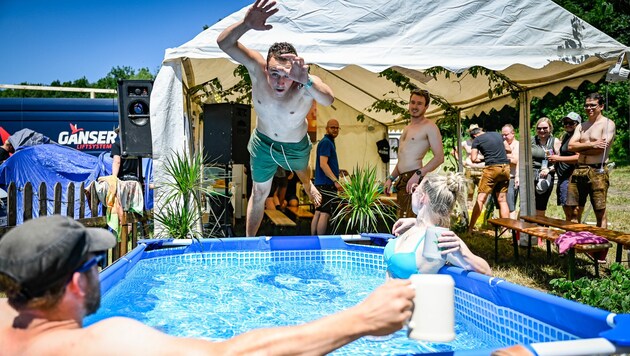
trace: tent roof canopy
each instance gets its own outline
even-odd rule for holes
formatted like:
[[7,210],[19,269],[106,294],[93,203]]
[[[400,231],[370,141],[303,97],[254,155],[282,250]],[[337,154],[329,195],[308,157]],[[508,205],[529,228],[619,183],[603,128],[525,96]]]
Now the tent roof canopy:
[[[557,93],[565,87],[576,87],[585,80],[597,81],[627,47],[614,40],[549,0],[512,1],[508,0],[488,0],[423,2],[367,0],[358,1],[330,0],[283,0],[277,4],[279,11],[268,20],[274,29],[267,31],[249,31],[240,39],[244,45],[265,54],[272,43],[285,40],[294,44],[300,56],[313,65],[312,73],[321,77],[332,87],[336,97],[369,117],[387,124],[395,119],[391,114],[367,112],[366,108],[378,99],[389,97],[407,99],[409,95],[376,74],[388,68],[394,68],[411,78],[413,83],[463,109],[464,114],[473,114],[514,103],[510,95],[488,96],[488,78],[482,75],[475,78],[468,74],[446,78],[441,74],[435,79],[424,74],[422,70],[440,66],[458,74],[475,65],[498,71],[536,96],[542,96],[549,92]],[[246,7],[220,21],[180,47],[166,50],[165,62],[183,61],[182,79],[189,88],[217,77],[227,86],[235,82],[232,73],[235,64],[227,60],[228,56],[217,47],[216,38],[228,26],[242,19],[247,11]],[[440,108],[431,107],[427,116],[440,116]]]

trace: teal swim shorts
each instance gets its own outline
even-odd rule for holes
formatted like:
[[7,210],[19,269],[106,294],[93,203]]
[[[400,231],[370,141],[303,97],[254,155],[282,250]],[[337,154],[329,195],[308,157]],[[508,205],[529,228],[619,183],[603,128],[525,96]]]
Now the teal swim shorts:
[[305,169],[308,165],[312,144],[307,134],[301,141],[294,143],[289,143],[277,142],[254,129],[248,144],[248,150],[251,156],[251,162],[252,178],[254,182],[262,183],[272,179],[278,167],[279,166],[287,170],[297,171]]

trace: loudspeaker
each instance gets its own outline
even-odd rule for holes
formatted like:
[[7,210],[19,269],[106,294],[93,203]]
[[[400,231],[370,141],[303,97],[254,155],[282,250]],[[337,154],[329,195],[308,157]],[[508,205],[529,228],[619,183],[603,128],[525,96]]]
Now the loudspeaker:
[[211,163],[228,164],[228,163],[249,165],[249,154],[247,147],[251,131],[251,109],[249,105],[229,103],[217,103],[215,104],[205,104],[203,107],[204,135],[203,139],[204,145],[204,153],[207,163]]
[[150,119],[150,97],[152,89],[153,81],[149,80],[118,80],[118,98],[121,151],[123,157],[152,157],[152,141]]

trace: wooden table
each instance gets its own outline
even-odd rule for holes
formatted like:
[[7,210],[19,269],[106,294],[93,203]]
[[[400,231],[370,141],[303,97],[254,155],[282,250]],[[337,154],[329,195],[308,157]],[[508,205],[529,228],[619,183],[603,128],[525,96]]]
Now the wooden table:
[[[533,223],[507,218],[497,218],[495,219],[489,219],[488,223],[492,224],[495,228],[495,262],[498,262],[498,243],[499,235],[498,231],[500,227],[504,227],[508,229],[512,230],[512,237],[514,249],[514,254],[515,260],[518,260],[518,248],[516,236],[516,232],[525,234],[544,239],[547,247],[547,258],[551,259],[551,242],[555,241],[563,233],[562,231],[551,227],[541,226]],[[613,245],[606,243],[604,244],[577,244],[570,248],[568,252],[568,276],[570,280],[574,280],[575,276],[575,252],[588,253],[606,250]],[[594,264],[595,272],[596,276],[599,276],[598,261],[589,255]],[[531,239],[528,239],[527,252],[527,258],[529,259],[531,252]]]
[[623,232],[611,230],[591,225],[578,223],[555,218],[536,216],[521,216],[520,218],[525,221],[538,224],[544,226],[556,227],[568,231],[572,231],[576,232],[585,231],[591,232],[596,235],[601,236],[617,244],[615,261],[621,264],[622,260],[623,249],[630,249],[630,234]]

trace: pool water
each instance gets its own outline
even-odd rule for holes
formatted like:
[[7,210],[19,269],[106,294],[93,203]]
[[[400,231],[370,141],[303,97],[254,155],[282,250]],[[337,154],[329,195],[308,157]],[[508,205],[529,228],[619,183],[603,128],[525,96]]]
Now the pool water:
[[[130,272],[103,296],[101,310],[86,320],[86,325],[111,316],[124,316],[133,318],[174,336],[196,337],[211,340],[222,340],[261,327],[294,325],[314,320],[352,306],[366,298],[369,293],[384,282],[384,270],[368,263],[335,263],[323,258],[300,258],[278,261],[268,257],[252,258],[250,254],[230,254],[230,258],[217,258],[217,252],[182,256],[161,257],[140,260]],[[365,337],[336,351],[335,355],[402,354],[496,348],[505,345],[473,325],[457,312],[456,317],[456,340],[443,344],[417,342],[406,337],[406,329],[384,338]]]

